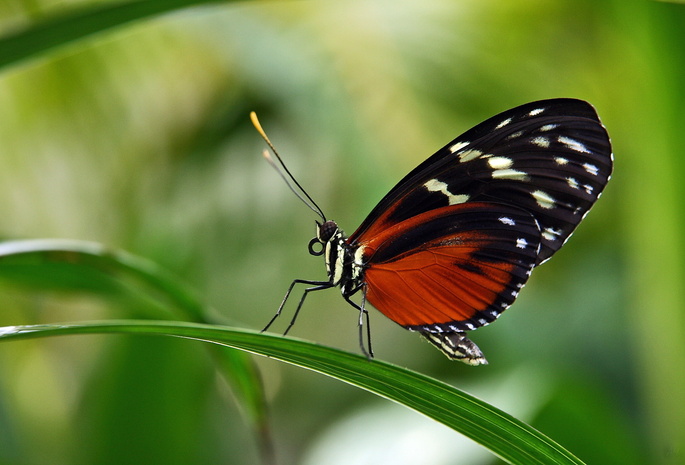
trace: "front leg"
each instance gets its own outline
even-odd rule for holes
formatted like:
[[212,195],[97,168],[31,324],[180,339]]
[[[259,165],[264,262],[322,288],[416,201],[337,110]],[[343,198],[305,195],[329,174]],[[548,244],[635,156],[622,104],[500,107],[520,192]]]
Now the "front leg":
[[299,302],[294,315],[284,334],[285,335],[294,324],[299,312],[308,293],[311,291],[326,289],[334,286],[330,281],[318,281],[295,279],[290,285],[276,313],[262,330],[261,332],[266,332],[274,322],[281,314],[284,307],[293,289],[296,284],[303,284],[312,285],[313,287],[306,288]]

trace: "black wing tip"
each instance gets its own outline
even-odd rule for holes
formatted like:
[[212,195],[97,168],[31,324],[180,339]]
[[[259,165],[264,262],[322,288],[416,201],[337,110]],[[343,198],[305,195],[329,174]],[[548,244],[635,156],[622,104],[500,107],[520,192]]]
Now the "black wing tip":
[[539,113],[546,116],[552,114],[564,116],[576,116],[589,118],[599,122],[600,120],[596,108],[589,102],[582,99],[567,97],[562,97],[558,98],[544,99],[523,104],[519,106],[506,111],[503,113],[514,112],[526,112],[538,110],[544,110]]

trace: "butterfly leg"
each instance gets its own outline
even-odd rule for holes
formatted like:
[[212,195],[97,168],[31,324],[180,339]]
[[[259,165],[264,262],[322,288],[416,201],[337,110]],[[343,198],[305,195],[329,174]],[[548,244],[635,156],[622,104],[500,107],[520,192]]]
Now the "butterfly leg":
[[367,337],[369,358],[373,358],[374,354],[372,349],[371,336],[370,321],[369,312],[365,309],[366,299],[366,286],[363,287],[361,309],[359,321],[359,331],[360,343],[363,348],[362,339],[362,314],[364,314],[366,318],[366,323]]
[[[351,305],[359,311],[359,319],[358,323],[359,333],[359,342],[361,351],[368,359],[372,359],[374,355],[372,348],[371,339],[370,321],[369,312],[365,309],[366,297],[366,288],[360,286],[348,294],[343,294],[344,299]],[[361,306],[350,299],[350,296],[361,290],[359,289],[363,289]],[[364,316],[366,319],[366,335],[368,350],[366,348],[364,342],[364,334],[363,330],[364,324]]]
[[316,281],[296,279],[290,285],[277,311],[265,327],[260,331],[263,332],[267,331],[274,322],[281,314],[284,307],[293,289],[296,284],[304,284],[311,285],[314,287],[306,288],[299,302],[294,315],[292,319],[284,333],[285,336],[294,324],[300,310],[307,295],[310,291],[326,289],[334,286],[333,284],[327,281]]
[[488,363],[482,352],[475,343],[466,337],[465,332],[436,332],[420,331],[421,335],[443,352],[449,359],[457,360],[472,366],[483,365]]

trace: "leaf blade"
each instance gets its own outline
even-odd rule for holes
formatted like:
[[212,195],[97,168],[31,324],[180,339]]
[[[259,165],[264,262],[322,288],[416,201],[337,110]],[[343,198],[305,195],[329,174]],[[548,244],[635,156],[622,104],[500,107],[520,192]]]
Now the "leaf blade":
[[179,9],[203,4],[226,3],[232,0],[135,0],[119,3],[89,6],[81,8],[75,8],[68,13],[57,15],[36,23],[22,30],[8,34],[0,38],[0,69],[49,51],[53,49],[132,22]]
[[280,360],[284,362],[312,370],[351,384],[408,407],[446,425],[482,445],[507,462],[517,464],[572,464],[579,465],[583,462],[540,432],[500,410],[449,385],[421,374],[380,361],[369,362],[364,357],[300,340],[220,326],[177,322],[168,322],[112,320],[105,322],[23,326],[0,328],[0,341],[18,339],[72,334],[123,333],[173,336],[219,344]]

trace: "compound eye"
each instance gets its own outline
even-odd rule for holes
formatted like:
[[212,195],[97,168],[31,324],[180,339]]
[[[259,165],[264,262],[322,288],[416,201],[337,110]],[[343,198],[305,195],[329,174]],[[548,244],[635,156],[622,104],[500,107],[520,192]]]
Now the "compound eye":
[[318,237],[321,242],[324,243],[328,242],[334,235],[338,230],[337,224],[334,221],[330,220],[325,222],[321,225],[319,225],[318,230]]
[[319,256],[323,254],[324,252],[324,246],[322,242],[316,237],[309,242],[308,247],[309,253],[314,256]]

